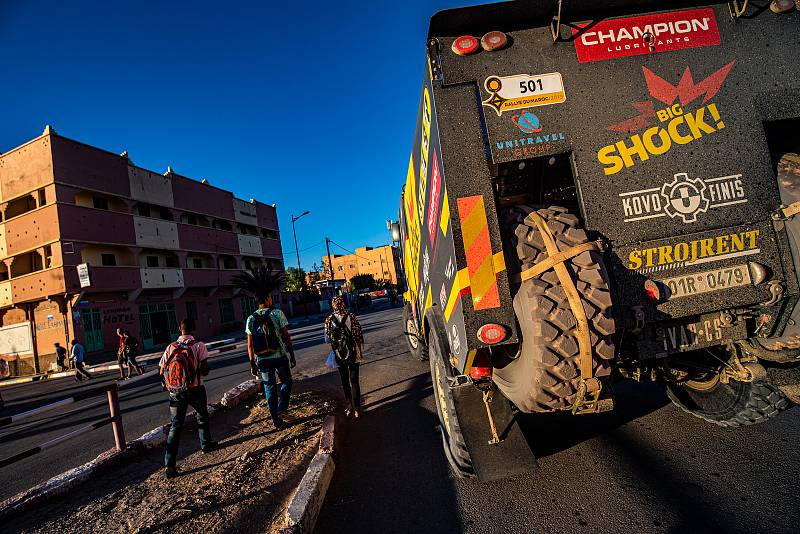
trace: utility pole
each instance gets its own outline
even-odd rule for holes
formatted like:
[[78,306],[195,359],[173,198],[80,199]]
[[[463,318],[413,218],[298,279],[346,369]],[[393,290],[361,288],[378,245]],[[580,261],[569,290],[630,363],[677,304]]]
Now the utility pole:
[[335,290],[335,284],[333,266],[331,257],[330,246],[329,248],[330,239],[326,237],[325,239],[328,259],[330,272],[330,282],[332,285],[332,294]]

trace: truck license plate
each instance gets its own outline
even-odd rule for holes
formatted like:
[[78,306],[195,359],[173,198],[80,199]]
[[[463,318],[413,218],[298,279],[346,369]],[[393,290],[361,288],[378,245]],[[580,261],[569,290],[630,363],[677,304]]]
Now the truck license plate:
[[696,295],[738,287],[752,284],[749,266],[742,264],[698,273],[673,277],[657,281],[668,288],[668,300]]
[[729,326],[723,326],[718,314],[708,314],[700,317],[700,321],[689,323],[678,323],[656,327],[656,337],[662,343],[664,353],[672,353],[690,350],[722,344],[728,341],[746,338],[747,334],[745,322],[740,320]]

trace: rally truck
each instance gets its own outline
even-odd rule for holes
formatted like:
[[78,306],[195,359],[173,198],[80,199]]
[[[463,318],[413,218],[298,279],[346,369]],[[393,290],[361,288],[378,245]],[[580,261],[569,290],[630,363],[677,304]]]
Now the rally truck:
[[565,411],[581,417],[614,409],[614,387],[621,379],[654,380],[680,409],[709,422],[729,427],[765,422],[799,401],[800,313],[797,269],[800,201],[800,14],[776,15],[742,0],[730,3],[562,0],[502,2],[439,12],[430,20],[422,96],[396,227],[405,275],[404,329],[412,354],[429,361],[445,453],[456,474],[486,479],[536,467],[518,423],[529,414]]

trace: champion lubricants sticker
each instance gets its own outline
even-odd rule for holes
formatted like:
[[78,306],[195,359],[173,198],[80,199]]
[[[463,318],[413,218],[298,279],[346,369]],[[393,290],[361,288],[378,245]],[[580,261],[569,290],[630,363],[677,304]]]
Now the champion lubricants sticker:
[[576,52],[579,62],[588,62],[677,50],[716,45],[720,44],[720,35],[712,9],[706,8],[618,19],[606,20],[590,24],[577,24],[573,31]]

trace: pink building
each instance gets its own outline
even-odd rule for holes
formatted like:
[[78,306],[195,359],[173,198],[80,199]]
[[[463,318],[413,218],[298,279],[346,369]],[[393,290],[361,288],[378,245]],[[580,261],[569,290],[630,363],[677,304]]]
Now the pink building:
[[241,295],[231,286],[231,276],[243,269],[263,264],[282,270],[283,261],[275,206],[238,199],[232,193],[167,170],[163,175],[138,167],[125,154],[119,155],[62,137],[48,127],[41,136],[0,155],[0,312],[0,354],[19,375],[51,369],[55,358],[54,343],[78,338],[90,353],[117,351],[116,328],[124,328],[140,339],[145,349],[167,343],[177,336],[177,323],[186,316],[196,319],[199,337],[207,337],[231,331],[241,332],[244,319],[255,306],[252,298]]

